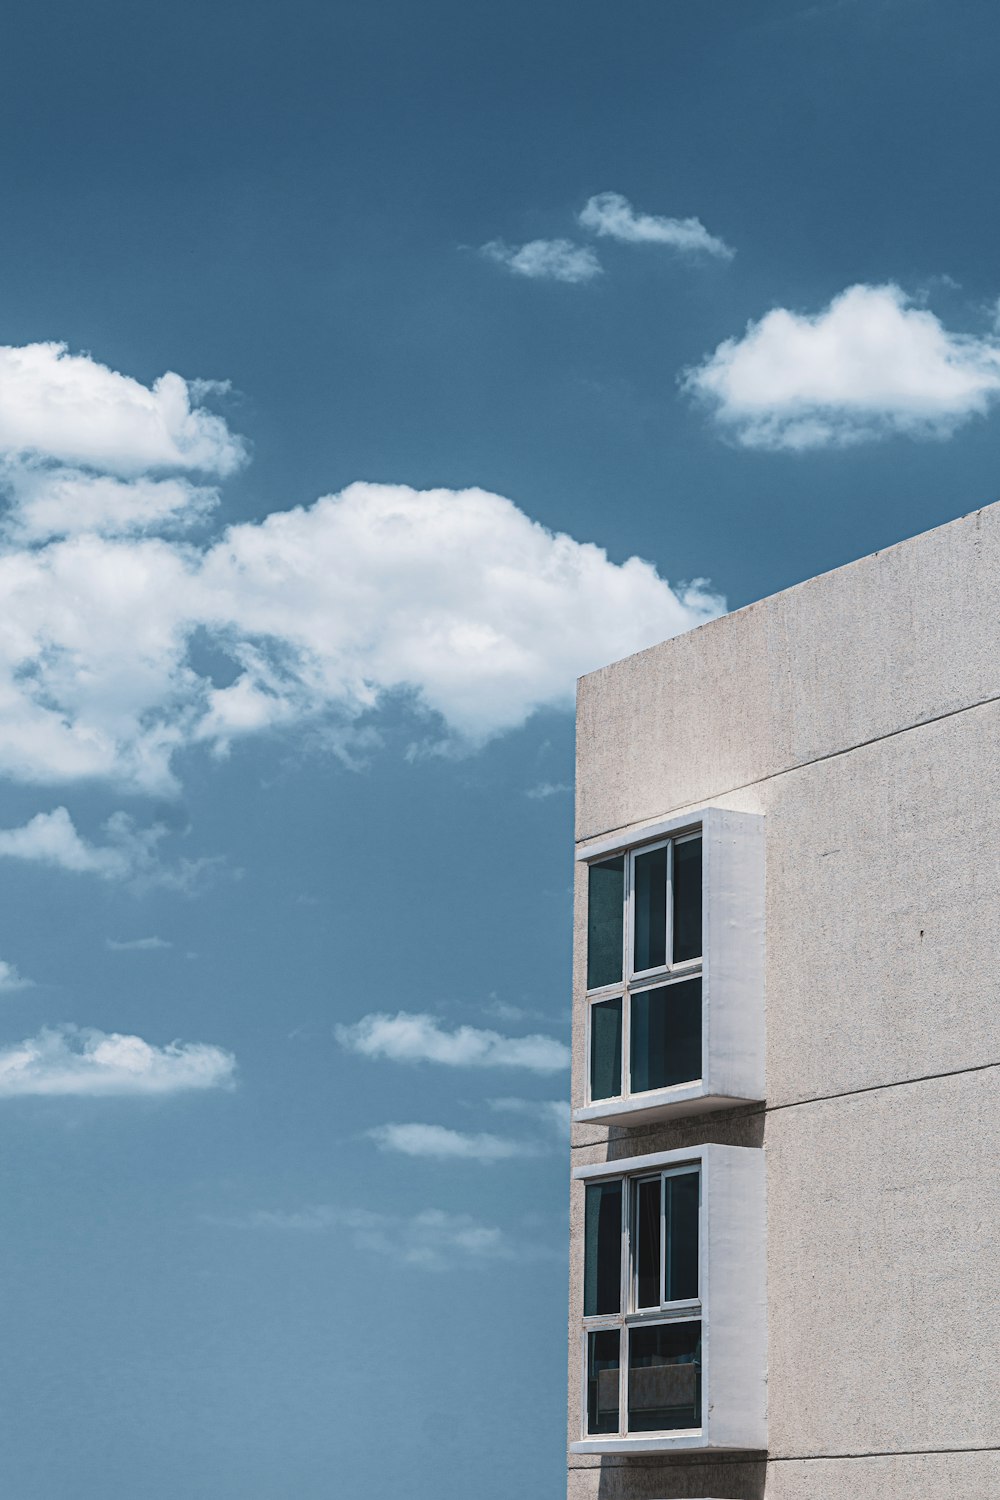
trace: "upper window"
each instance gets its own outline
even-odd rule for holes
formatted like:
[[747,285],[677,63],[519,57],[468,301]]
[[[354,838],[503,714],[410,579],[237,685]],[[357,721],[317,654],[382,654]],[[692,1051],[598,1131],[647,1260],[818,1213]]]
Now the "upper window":
[[583,971],[585,997],[577,1019],[586,1027],[586,1068],[573,1084],[576,1120],[640,1123],[666,1114],[718,1108],[764,1097],[764,896],[763,817],[712,807],[646,827],[627,848],[612,835],[581,848],[577,857],[586,863],[587,937]]
[[702,1073],[702,835],[698,829],[589,864],[588,876],[587,988],[589,999],[589,1092],[591,1102],[625,1097],[700,1080]]

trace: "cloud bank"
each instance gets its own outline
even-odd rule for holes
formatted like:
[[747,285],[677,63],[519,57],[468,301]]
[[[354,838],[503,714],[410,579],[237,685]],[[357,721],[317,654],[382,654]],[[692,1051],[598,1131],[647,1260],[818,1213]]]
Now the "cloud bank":
[[663,245],[688,255],[707,255],[722,259],[731,259],[735,253],[721,238],[710,234],[698,217],[676,218],[637,212],[626,197],[616,192],[606,192],[591,197],[577,218],[580,225],[599,236],[612,238],[622,243]]
[[365,1056],[403,1062],[431,1062],[457,1067],[495,1067],[520,1068],[544,1074],[566,1070],[570,1061],[569,1048],[562,1042],[540,1034],[511,1038],[491,1030],[463,1025],[449,1032],[430,1014],[400,1012],[395,1015],[372,1013],[349,1025],[339,1025],[334,1029],[337,1040],[347,1049]]
[[709,410],[719,428],[745,447],[794,451],[851,445],[896,434],[914,438],[944,438],[974,416],[984,414],[1000,397],[1000,341],[995,337],[950,333],[932,312],[917,305],[895,284],[880,286],[857,285],[846,289],[818,314],[806,315],[777,307],[749,326],[742,338],[726,340],[701,364],[685,373],[682,387]]
[[571,707],[575,678],[585,671],[689,628],[721,612],[725,603],[698,581],[675,590],[639,557],[613,564],[602,549],[536,525],[507,498],[476,489],[416,491],[405,486],[359,483],[302,507],[229,528],[215,539],[195,544],[175,536],[178,527],[209,514],[217,492],[147,467],[163,463],[226,475],[243,459],[243,445],[218,417],[195,404],[201,385],[165,375],[150,388],[53,344],[0,351],[0,487],[9,501],[0,552],[0,775],[49,785],[93,777],[154,794],[176,792],[175,757],[198,743],[223,754],[242,736],[313,726],[313,740],[334,749],[371,740],[375,728],[360,724],[393,699],[403,699],[422,721],[425,738],[469,748],[521,725],[539,708]]
[[172,1042],[160,1048],[139,1037],[67,1026],[42,1029],[36,1036],[0,1050],[0,1097],[47,1096],[149,1096],[233,1086],[236,1064],[233,1054],[209,1044]]

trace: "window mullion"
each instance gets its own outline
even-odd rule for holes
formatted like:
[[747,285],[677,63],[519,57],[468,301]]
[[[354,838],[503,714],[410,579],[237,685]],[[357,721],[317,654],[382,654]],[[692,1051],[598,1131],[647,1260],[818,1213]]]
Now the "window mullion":
[[666,1302],[666,1260],[667,1252],[666,1199],[666,1176],[661,1173],[660,1182],[660,1255],[659,1276],[660,1304],[661,1310]]
[[628,1378],[629,1356],[629,1326],[627,1322],[623,1322],[620,1335],[619,1358],[620,1362],[619,1411],[619,1436],[626,1436],[628,1432]]
[[621,1320],[619,1336],[619,1435],[627,1431],[627,1413],[625,1408],[627,1353],[627,1318],[631,1305],[630,1294],[632,1243],[635,1238],[632,1207],[633,1185],[630,1179],[624,1178],[622,1182],[622,1283],[620,1307],[621,1311]]
[[672,838],[667,845],[665,911],[665,960],[668,971],[673,967],[673,890],[674,842]]

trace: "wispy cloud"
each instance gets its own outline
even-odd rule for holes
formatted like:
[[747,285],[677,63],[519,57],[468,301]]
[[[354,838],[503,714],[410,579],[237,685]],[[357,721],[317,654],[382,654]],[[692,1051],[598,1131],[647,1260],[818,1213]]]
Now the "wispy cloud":
[[171,942],[157,936],[149,936],[126,940],[106,939],[106,947],[112,952],[141,952],[168,949],[173,946]]
[[449,1066],[521,1068],[540,1073],[554,1073],[568,1068],[570,1059],[569,1048],[560,1041],[538,1034],[521,1037],[507,1037],[495,1031],[464,1025],[450,1031],[443,1028],[438,1020],[429,1014],[400,1012],[395,1015],[372,1013],[351,1024],[341,1024],[334,1029],[337,1040],[347,1049],[372,1058],[384,1058],[401,1062],[433,1062]]
[[524,795],[531,800],[544,800],[551,797],[566,794],[572,792],[572,787],[567,783],[540,782],[525,791]]
[[691,255],[702,254],[730,260],[736,252],[720,238],[710,234],[698,217],[677,218],[637,212],[626,197],[616,192],[606,192],[591,197],[578,216],[580,225],[598,235],[631,244],[657,244]]
[[513,274],[534,280],[552,280],[568,284],[582,284],[593,280],[602,273],[602,267],[596,253],[589,246],[580,246],[566,238],[532,240],[520,246],[511,246],[500,240],[489,241],[480,248],[480,254],[504,267]]
[[312,1234],[336,1231],[348,1231],[358,1249],[390,1257],[396,1262],[421,1270],[437,1272],[478,1265],[485,1261],[512,1261],[554,1258],[556,1252],[535,1240],[527,1240],[463,1214],[427,1208],[409,1217],[327,1205],[315,1205],[292,1211],[258,1210],[242,1218],[211,1221],[235,1228],[293,1234]]
[[[92,874],[109,881],[128,882],[138,889],[157,887],[190,893],[202,876],[220,862],[217,858],[182,860],[172,866],[161,863],[157,847],[167,831],[161,824],[141,829],[123,812],[113,814],[104,824],[105,844],[92,844],[81,837],[65,807],[60,806],[50,812],[38,814],[21,827],[0,830],[0,857],[36,863],[78,874]],[[159,939],[146,946],[161,946]]]
[[898,434],[914,438],[944,438],[974,416],[983,414],[1000,399],[1000,341],[995,337],[950,333],[930,310],[916,305],[899,286],[853,285],[813,316],[777,307],[749,326],[742,338],[726,340],[702,363],[684,374],[682,387],[710,410],[719,428],[745,447],[796,451],[849,445]]
[[172,1042],[164,1046],[151,1045],[140,1037],[66,1025],[54,1028],[44,1028],[34,1037],[0,1050],[0,1097],[43,1096],[149,1096],[233,1086],[236,1064],[234,1055],[212,1044]]
[[486,1100],[487,1107],[494,1112],[517,1116],[537,1122],[561,1138],[568,1138],[570,1133],[570,1103],[566,1100],[533,1100],[517,1097],[500,1097]]
[[487,1164],[531,1154],[529,1148],[515,1141],[487,1133],[466,1133],[434,1124],[405,1123],[381,1125],[366,1132],[383,1151],[394,1152],[418,1158],[454,1161],[463,1160]]
[[7,994],[33,987],[34,981],[26,978],[21,975],[15,965],[5,960],[0,960],[0,994]]

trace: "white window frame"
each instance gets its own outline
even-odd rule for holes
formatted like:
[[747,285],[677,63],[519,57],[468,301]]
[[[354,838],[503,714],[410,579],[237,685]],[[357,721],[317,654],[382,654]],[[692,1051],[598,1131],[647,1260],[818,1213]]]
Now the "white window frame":
[[[576,857],[588,867],[619,855],[624,857],[622,979],[584,991],[585,1060],[582,1104],[573,1111],[576,1122],[639,1124],[679,1113],[696,1113],[764,1099],[764,881],[762,816],[706,807],[686,815],[585,844]],[[633,1092],[630,1088],[632,998],[638,994],[694,979],[701,981],[701,1076],[662,1088]],[[634,972],[634,868],[636,856],[667,846],[666,953],[670,961],[654,969]],[[702,842],[702,956],[672,963],[673,848],[698,836]],[[619,1094],[595,1101],[590,1093],[594,1005],[621,998],[622,1068]]]
[[[764,1150],[708,1144],[691,1149],[659,1153],[576,1168],[572,1177],[579,1183],[622,1180],[622,1268],[619,1313],[583,1316],[584,1267],[580,1266],[580,1438],[570,1445],[571,1452],[592,1454],[666,1452],[694,1449],[757,1451],[767,1447],[766,1394],[766,1191]],[[634,1292],[635,1270],[634,1200],[636,1183],[654,1176],[674,1176],[695,1170],[699,1175],[698,1297],[638,1310]],[[701,1323],[701,1423],[697,1428],[628,1433],[629,1330],[692,1321]],[[589,1435],[587,1431],[588,1334],[616,1330],[619,1336],[619,1433]],[[661,1229],[661,1279],[665,1247]]]

